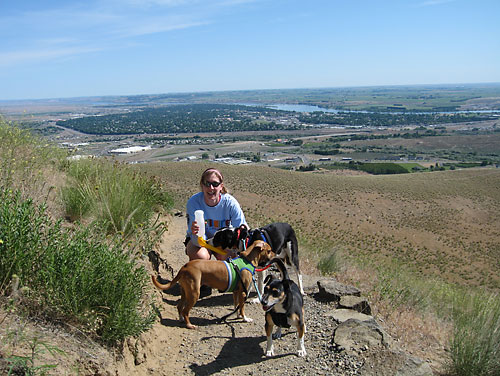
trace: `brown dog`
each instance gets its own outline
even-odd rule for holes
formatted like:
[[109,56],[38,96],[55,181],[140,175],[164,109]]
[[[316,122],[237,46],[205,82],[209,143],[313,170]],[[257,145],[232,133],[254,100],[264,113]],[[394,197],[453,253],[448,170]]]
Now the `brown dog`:
[[[185,322],[187,328],[192,329],[197,328],[189,321],[189,313],[199,298],[201,285],[207,285],[220,291],[225,291],[228,289],[231,279],[226,262],[214,260],[192,260],[184,265],[173,280],[166,284],[160,284],[153,275],[152,278],[153,284],[159,289],[163,291],[169,289],[178,282],[181,286],[181,297],[177,306],[180,320]],[[241,258],[245,259],[254,268],[265,263],[274,257],[274,253],[266,242],[262,241],[256,241],[244,251],[240,253]],[[238,282],[233,292],[234,308],[239,307],[239,315],[246,323],[253,320],[245,316],[244,311],[244,304],[247,297],[245,291],[248,292],[252,279],[252,272],[247,268],[242,268],[241,273],[241,283]]]

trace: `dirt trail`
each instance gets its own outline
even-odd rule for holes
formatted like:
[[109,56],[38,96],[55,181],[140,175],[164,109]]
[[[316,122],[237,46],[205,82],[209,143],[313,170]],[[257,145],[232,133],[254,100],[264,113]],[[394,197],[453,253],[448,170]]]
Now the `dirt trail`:
[[[191,312],[191,321],[199,327],[195,330],[186,329],[179,321],[176,306],[179,296],[179,290],[177,286],[166,292],[155,291],[161,316],[150,331],[142,336],[137,342],[129,340],[128,349],[124,351],[125,358],[118,372],[120,374],[143,375],[177,375],[250,374],[257,375],[266,373],[281,374],[279,370],[286,363],[292,362],[295,367],[289,368],[290,364],[285,365],[284,371],[289,375],[302,373],[301,369],[309,368],[308,363],[312,358],[300,358],[296,356],[296,332],[283,330],[284,336],[275,343],[275,352],[279,355],[271,360],[263,357],[266,343],[264,328],[264,315],[260,304],[248,304],[246,309],[247,315],[255,320],[250,323],[245,323],[232,316],[227,323],[218,323],[219,318],[233,310],[232,294],[221,294],[213,289],[212,295],[199,300]],[[185,234],[185,217],[174,216],[169,219],[167,231],[162,241],[160,255],[176,273],[187,260],[184,250],[183,242]],[[168,280],[172,279],[172,272],[160,269],[160,276]],[[306,347],[313,354],[306,337]]]
[[[373,345],[355,353],[340,351],[332,341],[332,335],[337,326],[330,313],[336,308],[335,303],[321,302],[314,298],[318,276],[304,275],[304,288],[307,294],[304,298],[305,318],[307,330],[305,337],[306,358],[297,356],[297,342],[295,328],[283,329],[282,338],[274,341],[275,357],[265,358],[266,337],[264,330],[264,313],[260,304],[247,304],[245,313],[255,321],[248,323],[243,322],[234,315],[223,324],[218,320],[233,310],[232,294],[222,294],[214,290],[211,296],[200,299],[190,312],[191,322],[199,327],[190,331],[179,321],[176,306],[180,293],[178,285],[164,293],[152,288],[159,308],[159,317],[151,330],[141,336],[139,340],[128,340],[123,353],[124,359],[107,375],[197,375],[251,375],[255,376],[280,375],[314,376],[319,375],[359,375],[368,376],[396,374],[405,375],[430,375],[421,368],[421,362],[413,360],[401,351]],[[159,268],[161,278],[171,280],[187,260],[184,250],[185,216],[174,216],[169,219],[168,230],[164,236],[160,249],[160,257],[168,267]],[[290,273],[293,278],[295,273]]]

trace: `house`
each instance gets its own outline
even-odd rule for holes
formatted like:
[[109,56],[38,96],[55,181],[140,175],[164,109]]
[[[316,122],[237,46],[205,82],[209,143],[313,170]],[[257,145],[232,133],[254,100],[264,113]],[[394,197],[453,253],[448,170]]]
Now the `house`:
[[151,148],[151,146],[132,146],[130,147],[114,149],[109,151],[110,154],[117,154],[121,155],[126,154],[130,154],[144,151],[152,149]]

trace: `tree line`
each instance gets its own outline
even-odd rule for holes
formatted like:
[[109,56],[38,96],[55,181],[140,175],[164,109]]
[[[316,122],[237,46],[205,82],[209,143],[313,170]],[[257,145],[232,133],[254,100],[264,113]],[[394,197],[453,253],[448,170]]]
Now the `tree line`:
[[276,118],[278,114],[282,115],[286,112],[263,107],[253,107],[241,105],[207,104],[191,104],[187,105],[174,105],[151,108],[145,108],[133,112],[100,116],[91,116],[58,121],[57,125],[89,134],[111,135],[116,134],[138,134],[145,133],[150,134],[173,133],[224,132],[258,130],[279,130],[300,129],[300,126],[291,124],[281,124],[269,119]]
[[300,122],[311,124],[326,124],[356,126],[375,126],[373,127],[385,126],[424,125],[467,122],[489,120],[495,119],[490,115],[483,115],[475,113],[408,113],[404,112],[398,113],[372,112],[344,112],[332,113],[314,112],[309,114],[302,114],[299,118]]

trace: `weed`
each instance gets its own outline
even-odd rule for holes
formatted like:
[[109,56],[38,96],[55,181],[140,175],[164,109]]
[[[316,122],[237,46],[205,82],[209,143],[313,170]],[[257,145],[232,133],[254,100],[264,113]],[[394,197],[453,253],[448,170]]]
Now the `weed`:
[[119,233],[129,236],[137,227],[147,223],[155,211],[161,208],[167,209],[172,206],[172,200],[168,194],[162,190],[161,184],[154,178],[146,177],[119,164],[101,160],[83,160],[71,163],[68,172],[70,179],[68,184],[62,191],[62,197],[65,204],[67,218],[74,220],[80,220],[88,216],[92,216],[94,220],[102,224],[108,233]]
[[29,346],[30,351],[29,355],[17,355],[13,354],[5,359],[8,364],[8,375],[14,375],[21,374],[29,376],[42,375],[46,375],[52,369],[56,368],[58,364],[40,364],[39,358],[47,352],[54,356],[58,354],[65,354],[64,351],[57,347],[43,341],[39,337],[35,337],[26,340]]
[[339,260],[338,255],[336,251],[333,251],[332,253],[324,255],[319,261],[317,266],[319,271],[324,275],[330,275],[335,273],[339,271],[340,269]]

